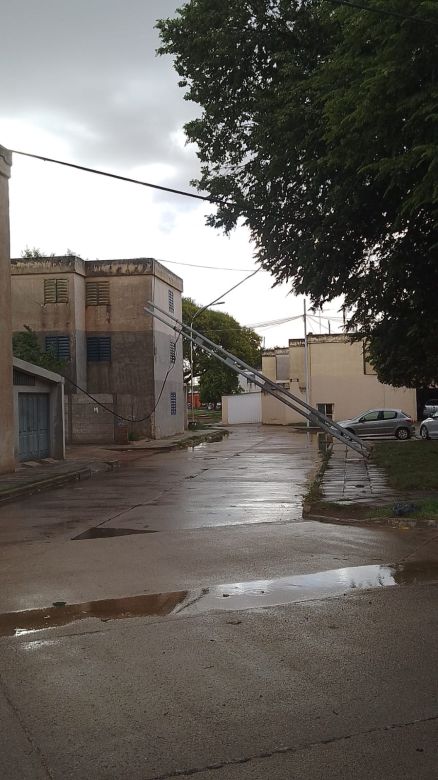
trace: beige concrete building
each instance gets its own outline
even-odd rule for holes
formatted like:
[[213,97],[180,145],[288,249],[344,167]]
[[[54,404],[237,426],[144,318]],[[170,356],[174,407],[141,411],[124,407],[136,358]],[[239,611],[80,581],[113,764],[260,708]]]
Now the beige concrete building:
[[10,266],[9,202],[8,189],[8,183],[12,161],[10,151],[0,145],[0,315],[1,319],[0,328],[0,474],[14,471],[15,467],[14,446],[15,426],[14,421],[12,379],[13,370],[12,365],[11,297]]
[[[308,335],[308,396],[310,404],[337,421],[353,417],[368,409],[379,407],[400,408],[416,419],[416,389],[396,388],[380,383],[372,367],[365,359],[363,342],[351,343],[345,334],[330,335]],[[272,380],[287,388],[295,395],[306,400],[305,339],[290,339],[288,348],[264,351],[262,359],[262,372]],[[264,423],[277,424],[287,424],[303,421],[302,417],[270,396],[263,394],[262,405],[262,419]]]
[[[106,442],[123,439],[128,432],[135,436],[160,438],[184,431],[184,401],[181,345],[176,344],[173,332],[143,311],[148,299],[181,318],[183,281],[152,258],[84,262],[79,256],[12,259],[13,331],[20,331],[27,325],[38,334],[42,346],[66,362],[66,406],[67,436],[69,442]],[[112,413],[137,422],[127,424]],[[83,392],[88,393],[108,409],[101,406]]]

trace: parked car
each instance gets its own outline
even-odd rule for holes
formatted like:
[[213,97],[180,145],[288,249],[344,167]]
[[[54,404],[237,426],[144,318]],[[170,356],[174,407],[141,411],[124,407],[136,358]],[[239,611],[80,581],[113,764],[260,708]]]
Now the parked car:
[[438,439],[438,411],[428,417],[422,421],[420,429],[420,435],[422,439]]
[[427,400],[424,406],[423,411],[423,418],[427,418],[431,417],[434,413],[438,412],[438,398]]
[[369,410],[352,419],[339,422],[338,424],[358,436],[383,436],[394,435],[399,439],[407,439],[416,433],[412,418],[400,409],[385,409],[375,409]]

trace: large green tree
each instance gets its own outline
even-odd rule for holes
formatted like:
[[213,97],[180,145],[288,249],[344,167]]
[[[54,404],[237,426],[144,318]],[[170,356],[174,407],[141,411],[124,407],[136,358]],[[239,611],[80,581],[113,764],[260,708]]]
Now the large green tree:
[[[235,318],[221,311],[212,308],[203,310],[192,298],[183,298],[183,322],[189,325],[193,323],[193,327],[215,343],[219,344],[227,350],[255,368],[259,368],[261,363],[261,338],[252,329],[241,326]],[[200,379],[201,401],[217,403],[223,394],[233,394],[239,392],[239,384],[238,375],[231,369],[195,345],[193,349],[193,356],[194,376]],[[190,380],[190,341],[184,340],[183,351],[186,381]]]
[[[374,13],[323,0],[193,0],[184,4],[175,18],[158,22],[162,42],[161,53],[171,54],[188,99],[202,107],[201,116],[185,125],[188,139],[197,144],[202,173],[196,184],[218,201],[217,211],[208,222],[231,231],[240,217],[250,229],[261,265],[272,272],[277,282],[290,281],[297,293],[309,294],[315,307],[343,295],[351,329],[356,329],[356,337],[365,337],[380,380],[397,385],[420,385],[438,382],[438,352],[435,339],[438,328],[438,208],[438,3],[434,0],[363,0],[374,9]],[[414,19],[384,14],[389,10]]]

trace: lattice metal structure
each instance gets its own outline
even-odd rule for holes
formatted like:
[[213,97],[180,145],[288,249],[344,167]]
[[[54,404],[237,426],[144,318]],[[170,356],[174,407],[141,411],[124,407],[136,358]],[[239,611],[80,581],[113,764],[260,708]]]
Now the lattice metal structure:
[[281,402],[295,411],[309,421],[312,426],[317,426],[334,438],[338,440],[364,457],[369,457],[370,452],[365,442],[339,425],[324,414],[270,379],[262,373],[209,339],[200,332],[179,320],[169,312],[148,301],[144,311],[159,320],[178,335],[187,339],[237,373],[241,375]]

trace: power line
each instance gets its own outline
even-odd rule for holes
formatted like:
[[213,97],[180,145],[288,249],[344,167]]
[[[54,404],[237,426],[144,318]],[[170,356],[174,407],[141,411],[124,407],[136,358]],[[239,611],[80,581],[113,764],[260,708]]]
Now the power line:
[[190,267],[206,269],[212,270],[225,271],[247,272],[253,269],[244,268],[240,268],[220,267],[197,264],[188,263],[177,261],[173,261],[162,259],[160,259],[159,262],[169,264],[173,264],[185,266]]
[[393,10],[362,5],[358,3],[347,0],[329,0],[327,1],[335,5],[342,6],[373,13],[397,18],[403,20],[419,22],[425,24],[430,24],[438,26],[438,21],[421,17],[406,14]]
[[48,157],[16,150],[8,150],[15,154],[39,160],[49,162],[90,173],[115,179],[166,192],[196,199],[213,203],[225,203],[221,199],[210,196],[206,196],[186,191],[155,184],[109,172],[100,169],[96,169]]
[[302,318],[303,315],[297,315],[293,317],[288,317],[280,319],[262,322],[260,322],[245,326],[252,329],[275,326],[285,324],[292,321]]

